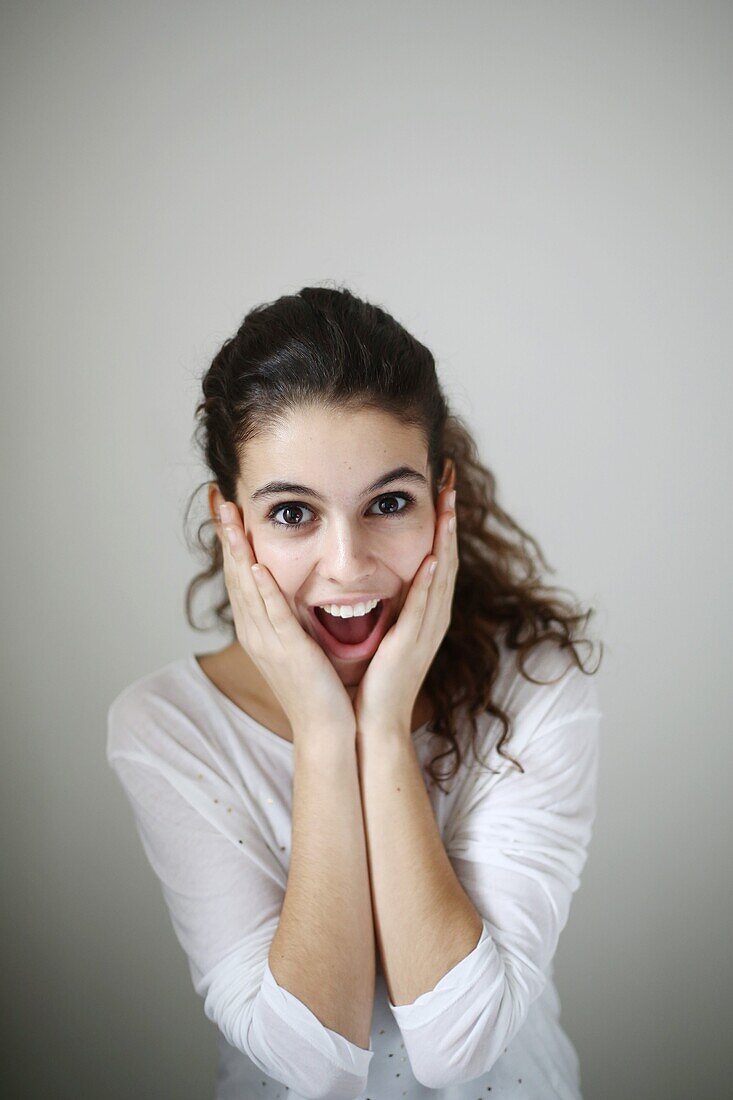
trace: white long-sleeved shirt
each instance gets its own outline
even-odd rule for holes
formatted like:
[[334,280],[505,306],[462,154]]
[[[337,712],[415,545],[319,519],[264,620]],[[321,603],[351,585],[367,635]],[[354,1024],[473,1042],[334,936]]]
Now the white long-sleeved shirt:
[[[108,713],[107,758],[128,797],[147,858],[160,881],[174,930],[186,955],[195,991],[204,999],[204,1014],[216,1024],[220,1051],[215,1100],[328,1098],[332,1100],[434,1097],[468,1100],[476,1097],[577,1100],[581,1095],[578,1056],[561,1026],[552,961],[587,854],[595,810],[600,712],[595,679],[581,672],[569,656],[547,641],[532,651],[525,665],[532,678],[558,682],[535,685],[518,673],[515,654],[502,648],[502,664],[493,694],[515,723],[504,749],[524,766],[524,775],[495,749],[503,728],[488,714],[479,718],[478,756],[495,771],[486,770],[469,748],[446,794],[423,773],[443,842],[457,876],[482,917],[482,933],[474,949],[413,1003],[396,1006],[390,1002],[378,956],[370,1047],[365,1050],[324,1026],[310,1009],[275,980],[267,960],[286,889],[291,845],[293,745],[248,716],[215,686],[191,654],[131,683],[113,700]],[[412,735],[422,765],[447,743],[427,731],[427,723]]]

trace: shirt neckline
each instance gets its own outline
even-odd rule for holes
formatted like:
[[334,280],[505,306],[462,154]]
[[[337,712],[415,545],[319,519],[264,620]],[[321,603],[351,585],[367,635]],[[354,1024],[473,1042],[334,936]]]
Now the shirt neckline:
[[[294,743],[284,738],[258,721],[236,704],[224,693],[217,686],[207,675],[196,658],[195,654],[191,653],[183,661],[197,677],[201,681],[207,686],[211,694],[220,701],[222,706],[238,717],[240,721],[251,726],[269,741],[276,741],[292,754],[294,747]],[[413,738],[427,731],[429,721],[422,724],[411,732]]]
[[196,658],[195,654],[191,653],[184,661],[197,677],[201,681],[205,684],[213,696],[218,699],[223,707],[247,725],[251,726],[270,742],[277,742],[289,752],[293,752],[294,744],[261,723],[231,700],[226,694],[221,691],[205,672]]

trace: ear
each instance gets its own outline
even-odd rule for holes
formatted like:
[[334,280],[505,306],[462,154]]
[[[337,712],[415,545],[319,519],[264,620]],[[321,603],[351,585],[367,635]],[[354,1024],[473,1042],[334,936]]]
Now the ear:
[[454,488],[455,486],[455,465],[452,459],[449,457],[444,461],[443,473],[439,488],[440,492],[447,487]]
[[215,482],[210,482],[208,488],[208,503],[210,515],[217,529],[219,525],[219,517],[218,508],[224,502],[224,498]]
[[[225,502],[225,498],[219,489],[216,482],[210,482],[208,489],[208,504],[211,517],[215,525],[216,532],[220,539],[224,536],[220,527],[219,514],[218,510],[220,505]],[[245,534],[247,534],[247,530],[242,511],[236,499],[234,502],[236,504]]]
[[210,482],[208,489],[208,503],[209,511],[218,538],[221,541],[223,537],[223,532],[219,518],[219,506],[225,502],[225,498],[219,489],[216,482]]

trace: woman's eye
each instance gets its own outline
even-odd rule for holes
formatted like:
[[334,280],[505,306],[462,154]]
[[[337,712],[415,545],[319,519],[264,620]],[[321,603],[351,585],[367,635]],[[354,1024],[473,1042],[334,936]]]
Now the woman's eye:
[[[307,524],[293,520],[292,516],[311,511],[305,505],[293,504],[288,504],[276,507],[268,516],[277,526],[288,527],[288,528],[305,526]],[[280,511],[287,516],[282,522],[275,518]]]
[[[303,504],[293,502],[282,505],[278,505],[269,512],[267,517],[275,526],[289,530],[298,529],[310,526],[312,519],[302,519],[303,513],[310,513],[311,509]],[[378,508],[377,512],[369,510],[368,515],[388,518],[401,516],[415,503],[415,499],[410,493],[390,493],[378,498],[370,508]],[[398,507],[399,501],[405,502],[403,507]],[[277,518],[282,513],[283,519]]]
[[[406,494],[389,494],[379,498],[374,505],[378,507],[384,504],[391,505],[387,510],[381,510],[376,514],[389,515],[393,515],[406,510],[410,503],[412,498],[408,498]],[[391,507],[394,501],[405,500],[405,508]]]

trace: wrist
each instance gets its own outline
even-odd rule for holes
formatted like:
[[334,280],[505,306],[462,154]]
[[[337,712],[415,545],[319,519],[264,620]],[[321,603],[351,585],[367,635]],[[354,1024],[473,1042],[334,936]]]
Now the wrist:
[[378,726],[374,725],[357,727],[356,736],[356,743],[359,750],[375,747],[387,747],[412,743],[411,726],[407,723],[399,723],[392,722]]
[[356,734],[355,727],[343,726],[318,726],[306,725],[293,728],[293,744],[296,755],[308,755],[315,754],[321,757],[328,755],[353,754],[355,750]]

